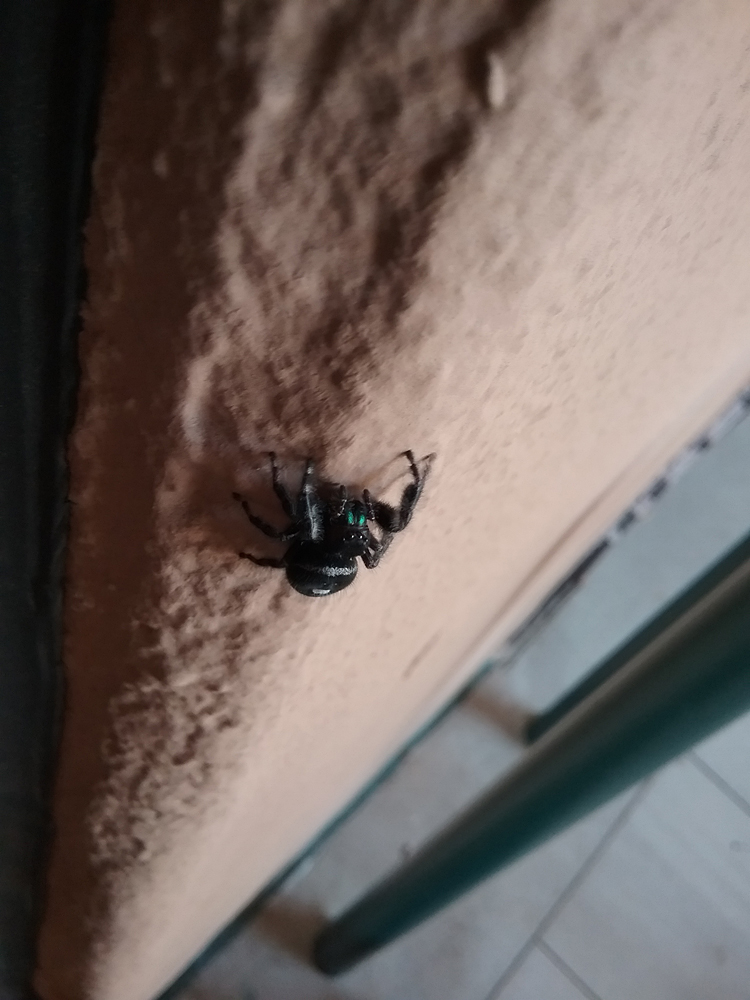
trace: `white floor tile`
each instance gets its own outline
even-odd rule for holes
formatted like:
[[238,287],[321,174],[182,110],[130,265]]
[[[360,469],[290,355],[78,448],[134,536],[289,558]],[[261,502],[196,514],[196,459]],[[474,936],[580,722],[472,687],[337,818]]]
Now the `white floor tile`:
[[750,806],[750,712],[726,728],[701,744],[696,749],[696,754]]
[[509,982],[492,1000],[586,1000],[586,996],[558,969],[542,951],[535,947]]
[[545,934],[545,940],[598,995],[611,1000],[750,1000],[750,854],[737,850],[736,845],[750,843],[750,818],[684,758],[664,770]]

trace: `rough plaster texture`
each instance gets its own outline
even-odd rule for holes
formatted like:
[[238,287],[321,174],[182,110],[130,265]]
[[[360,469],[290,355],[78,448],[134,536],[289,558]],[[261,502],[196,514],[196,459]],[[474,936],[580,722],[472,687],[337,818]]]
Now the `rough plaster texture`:
[[[227,920],[280,870],[474,669],[485,652],[521,620],[669,458],[750,379],[750,198],[750,13],[742,3],[557,0],[545,5],[477,0],[185,0],[131,0],[116,7],[88,236],[89,295],[85,313],[79,417],[71,445],[73,520],[67,601],[68,706],[56,801],[57,830],[36,985],[45,1000],[143,1000],[156,994]],[[421,509],[379,569],[339,596],[315,602],[289,591],[280,575],[237,560],[238,546],[263,546],[230,499],[238,488],[274,517],[263,452],[276,448],[293,478],[307,453],[335,480],[395,491],[401,468],[393,458],[406,447],[439,453]]]

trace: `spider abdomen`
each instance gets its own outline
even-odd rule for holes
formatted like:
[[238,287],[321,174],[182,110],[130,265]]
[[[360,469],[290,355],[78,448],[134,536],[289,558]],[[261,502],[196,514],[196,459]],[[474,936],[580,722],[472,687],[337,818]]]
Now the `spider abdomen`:
[[327,544],[299,540],[291,545],[285,559],[287,579],[293,588],[305,596],[326,596],[344,589],[354,581],[357,573],[357,563],[355,558],[333,550]]

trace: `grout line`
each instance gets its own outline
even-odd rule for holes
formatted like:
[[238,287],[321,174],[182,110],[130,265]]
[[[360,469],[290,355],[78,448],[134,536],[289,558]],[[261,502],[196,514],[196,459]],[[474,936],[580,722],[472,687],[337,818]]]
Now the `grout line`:
[[539,943],[551,924],[600,859],[642,800],[653,778],[646,778],[640,785],[604,834],[599,842],[543,917],[530,937],[519,950],[488,994],[485,1000],[498,1000],[500,993],[517,972],[533,948]]
[[602,1000],[599,994],[595,993],[581,977],[543,940],[539,940],[536,946],[558,970],[564,976],[589,1000]]
[[691,751],[686,754],[690,761],[716,788],[722,792],[739,808],[747,815],[750,816],[750,803],[741,795],[712,768],[704,762],[697,752]]

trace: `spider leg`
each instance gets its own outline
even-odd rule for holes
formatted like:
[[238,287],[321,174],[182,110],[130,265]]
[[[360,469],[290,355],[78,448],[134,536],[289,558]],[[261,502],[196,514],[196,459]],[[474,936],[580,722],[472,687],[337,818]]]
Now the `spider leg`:
[[401,454],[406,458],[410,466],[410,469],[414,478],[417,483],[420,479],[420,475],[418,467],[415,460],[413,452],[410,449]]
[[296,524],[285,530],[278,530],[263,519],[252,513],[246,500],[239,493],[233,493],[233,498],[240,503],[249,521],[268,537],[281,541],[289,541],[299,533]]
[[305,494],[309,492],[311,476],[314,470],[314,463],[313,459],[309,457],[306,461],[306,464],[301,483],[298,498],[298,502],[302,500]]
[[375,509],[373,500],[369,490],[365,489],[362,494],[363,501],[366,509],[366,514],[368,521],[376,522],[375,513]]
[[262,557],[263,558],[256,557],[249,553],[239,552],[239,557],[246,559],[259,566],[275,568],[285,568],[285,563],[283,559],[278,558]]
[[323,536],[323,523],[321,507],[312,480],[314,465],[313,459],[308,457],[301,484],[296,505],[296,515],[308,538],[313,541],[320,541]]
[[280,481],[275,452],[271,451],[269,455],[271,465],[272,483],[274,491],[279,499],[284,511],[290,519],[295,519],[296,515],[291,497],[285,485]]
[[339,507],[337,512],[337,516],[342,516],[345,508],[346,503],[348,499],[348,492],[346,486],[342,484],[339,487]]
[[389,533],[384,534],[381,539],[377,539],[372,533],[368,531],[369,538],[368,540],[369,548],[363,553],[362,558],[364,565],[369,569],[375,569],[389,547],[393,539],[393,535]]
[[382,501],[374,500],[368,490],[363,490],[363,496],[368,520],[378,524],[386,535],[401,530],[406,524],[400,526],[400,512],[390,504]]
[[382,501],[373,500],[368,491],[364,491],[363,495],[368,513],[368,518],[376,523],[387,533],[393,533],[403,530],[409,523],[412,517],[416,506],[421,496],[433,456],[429,455],[424,458],[425,467],[421,473],[418,467],[412,451],[403,452],[409,463],[413,481],[405,487],[398,508]]

